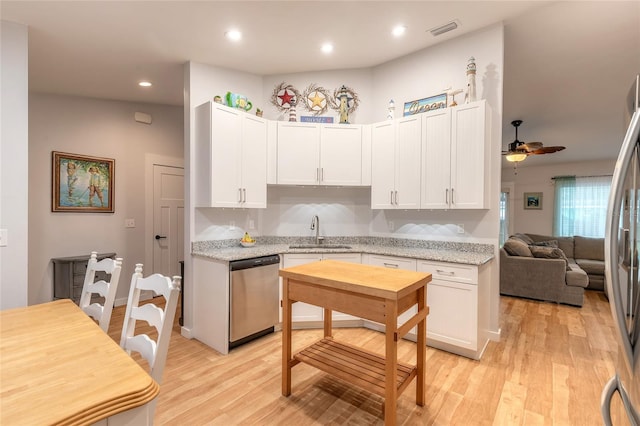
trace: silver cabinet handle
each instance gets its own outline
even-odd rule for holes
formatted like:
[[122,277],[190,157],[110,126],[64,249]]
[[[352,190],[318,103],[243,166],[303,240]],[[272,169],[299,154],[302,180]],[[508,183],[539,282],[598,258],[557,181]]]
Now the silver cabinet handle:
[[399,204],[398,199],[398,191],[395,191],[395,204],[397,205]]
[[238,203],[242,203],[243,199],[242,201],[242,188],[238,188]]
[[445,203],[448,204],[449,202],[449,198],[448,196],[449,190],[447,187],[445,190]]
[[392,205],[394,204],[393,197],[393,192],[391,189],[390,194],[390,204]]
[[451,188],[451,204],[455,204],[454,197],[454,188]]
[[397,268],[395,269],[399,268],[399,265],[397,264],[395,264],[384,262],[383,265],[388,268]]
[[454,276],[455,274],[455,272],[453,271],[447,271],[439,269],[436,269],[436,271],[438,274],[445,275]]
[[246,203],[246,188],[243,188],[243,202]]
[[316,179],[319,184],[320,181],[320,168],[317,168],[316,171]]

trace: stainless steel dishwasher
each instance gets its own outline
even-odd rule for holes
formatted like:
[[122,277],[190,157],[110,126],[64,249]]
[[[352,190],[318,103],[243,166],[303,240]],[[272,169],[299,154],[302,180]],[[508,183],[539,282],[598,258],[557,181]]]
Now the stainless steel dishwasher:
[[268,256],[260,257],[230,262],[230,300],[229,323],[229,349],[274,331],[274,327],[279,321],[279,265],[280,259],[279,255],[270,255]]

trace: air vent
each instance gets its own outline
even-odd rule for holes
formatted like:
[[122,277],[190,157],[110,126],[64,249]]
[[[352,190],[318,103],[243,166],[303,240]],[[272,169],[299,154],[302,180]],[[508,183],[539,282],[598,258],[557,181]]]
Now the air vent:
[[437,36],[453,30],[459,27],[459,21],[455,20],[445,24],[428,30],[433,36]]

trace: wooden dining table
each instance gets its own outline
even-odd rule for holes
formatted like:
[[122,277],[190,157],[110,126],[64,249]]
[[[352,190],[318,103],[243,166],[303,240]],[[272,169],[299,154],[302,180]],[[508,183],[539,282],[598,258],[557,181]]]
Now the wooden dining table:
[[[291,393],[291,369],[300,362],[305,363],[378,395],[384,397],[384,418],[386,426],[396,425],[396,405],[398,396],[404,391],[412,380],[416,379],[416,404],[423,407],[425,400],[426,321],[429,309],[426,303],[426,288],[432,274],[393,269],[331,260],[325,260],[279,270],[283,281],[282,366],[282,394],[288,397]],[[380,323],[385,326],[385,356],[332,339],[332,314],[334,310]],[[292,338],[291,307],[296,301],[324,307],[324,338],[295,354],[292,353]],[[416,366],[397,362],[397,341],[415,327],[417,327]],[[398,316],[417,305],[416,313],[402,324],[398,324]]]
[[111,424],[151,424],[149,405],[159,393],[159,386],[143,368],[135,362],[132,358],[71,300],[63,299],[47,303],[0,311],[0,425],[87,425],[99,422]]

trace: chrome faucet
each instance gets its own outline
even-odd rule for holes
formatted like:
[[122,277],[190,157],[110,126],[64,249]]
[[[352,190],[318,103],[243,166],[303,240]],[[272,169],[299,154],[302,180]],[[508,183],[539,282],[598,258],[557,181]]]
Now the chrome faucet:
[[315,214],[312,218],[310,229],[316,231],[315,241],[317,245],[321,244],[322,240],[323,239],[319,236],[320,228],[320,221],[318,216]]

